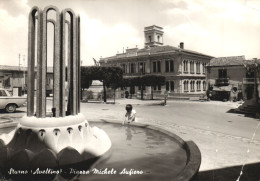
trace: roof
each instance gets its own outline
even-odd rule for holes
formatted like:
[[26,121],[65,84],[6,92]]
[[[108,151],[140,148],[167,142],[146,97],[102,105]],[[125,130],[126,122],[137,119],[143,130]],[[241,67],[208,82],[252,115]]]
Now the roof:
[[224,57],[212,58],[207,66],[238,66],[247,64],[250,61],[245,59],[245,56],[230,56],[228,57]]
[[[117,54],[114,56],[102,58],[100,60],[101,62],[107,60],[112,60],[120,58],[129,57],[139,56],[144,55],[149,55],[161,53],[168,52],[175,52],[182,53],[180,52],[189,53],[205,56],[209,57],[213,57],[212,56],[204,54],[194,51],[171,46],[167,45],[163,46],[160,46],[150,47],[139,49],[136,48],[136,51],[134,51],[128,52],[127,49],[125,53]],[[132,48],[131,50],[133,50]]]
[[[25,67],[19,66],[21,67],[17,66],[12,66],[4,65],[0,65],[0,71],[4,70],[5,71],[27,71],[27,67]],[[48,73],[52,73],[53,71],[53,67],[47,67],[47,71]]]

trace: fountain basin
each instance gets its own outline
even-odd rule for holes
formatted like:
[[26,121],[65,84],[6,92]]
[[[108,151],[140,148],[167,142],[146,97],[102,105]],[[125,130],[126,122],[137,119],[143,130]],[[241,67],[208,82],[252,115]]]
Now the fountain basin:
[[[192,180],[198,171],[201,163],[201,154],[195,143],[191,141],[184,141],[176,135],[162,128],[138,123],[122,126],[123,125],[113,122],[104,121],[102,122],[90,122],[91,127],[92,126],[98,127],[106,132],[112,143],[111,149],[100,157],[97,157],[89,162],[83,162],[65,167],[60,167],[63,169],[58,174],[34,175],[26,175],[25,178],[32,178],[36,180],[40,178],[44,177],[44,180],[60,180],[65,179],[92,180],[111,180],[115,181],[124,180],[155,180],[184,180],[182,181]],[[18,178],[13,175],[9,176],[13,180],[20,180],[20,175]]]
[[[78,178],[81,180],[104,180],[102,179],[111,180],[155,180],[153,181],[162,180],[190,180],[195,176],[199,169],[201,161],[201,154],[196,144],[191,141],[184,141],[178,136],[162,128],[138,123],[123,126],[120,124],[113,122],[105,121],[103,122],[90,122],[91,125],[94,125],[104,130],[109,136],[112,142],[112,147],[109,155],[95,163],[90,170],[90,174],[83,174]],[[106,174],[108,171],[115,172]]]

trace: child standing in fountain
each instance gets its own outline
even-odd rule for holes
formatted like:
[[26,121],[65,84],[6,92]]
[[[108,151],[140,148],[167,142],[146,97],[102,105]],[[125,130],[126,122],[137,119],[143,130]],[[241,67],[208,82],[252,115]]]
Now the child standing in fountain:
[[123,124],[124,126],[125,122],[130,123],[134,121],[135,121],[136,117],[135,119],[136,116],[136,112],[133,108],[131,104],[127,104],[126,107],[126,111],[127,111],[125,115],[125,119],[122,124]]

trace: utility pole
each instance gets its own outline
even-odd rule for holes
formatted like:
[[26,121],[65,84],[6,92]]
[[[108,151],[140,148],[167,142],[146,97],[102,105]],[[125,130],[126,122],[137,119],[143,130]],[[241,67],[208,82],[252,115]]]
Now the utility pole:
[[25,95],[25,55],[23,55],[23,68],[24,66],[23,73],[23,84],[22,89],[23,87],[23,92]]

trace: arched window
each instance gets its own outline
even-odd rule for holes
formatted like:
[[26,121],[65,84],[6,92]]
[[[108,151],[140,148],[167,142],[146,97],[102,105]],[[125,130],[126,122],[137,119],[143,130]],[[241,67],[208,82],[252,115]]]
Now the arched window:
[[190,91],[193,92],[195,91],[195,81],[190,81]]
[[183,68],[184,72],[184,73],[188,73],[188,62],[189,61],[185,60],[184,59],[183,64],[184,70]]
[[203,91],[206,91],[206,81],[203,81]]
[[197,89],[197,91],[201,91],[201,81],[197,81],[196,83]]
[[196,73],[199,74],[200,74],[201,70],[200,72],[200,62],[197,62],[196,65]]
[[194,62],[192,60],[190,63],[190,73],[193,74],[194,74]]
[[184,92],[188,92],[188,85],[189,83],[186,79],[183,84],[184,84]]

